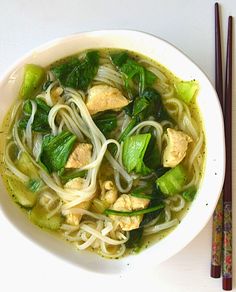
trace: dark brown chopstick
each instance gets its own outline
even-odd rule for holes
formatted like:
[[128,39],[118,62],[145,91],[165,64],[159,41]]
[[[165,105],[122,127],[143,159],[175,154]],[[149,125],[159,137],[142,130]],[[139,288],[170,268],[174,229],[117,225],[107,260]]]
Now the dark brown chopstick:
[[[219,278],[221,275],[222,241],[223,214],[223,195],[221,194],[216,208],[213,215],[212,238],[212,242],[211,265],[211,277],[215,278]],[[219,13],[219,7],[218,3],[215,3],[215,86],[222,109],[224,114],[224,106],[223,89],[222,66],[221,40],[220,18]]]
[[226,129],[225,133],[226,147],[226,173],[225,178],[223,200],[224,208],[223,231],[223,270],[223,290],[232,290],[232,16],[230,16],[228,20],[228,28],[227,47],[226,68],[225,91],[225,127]]

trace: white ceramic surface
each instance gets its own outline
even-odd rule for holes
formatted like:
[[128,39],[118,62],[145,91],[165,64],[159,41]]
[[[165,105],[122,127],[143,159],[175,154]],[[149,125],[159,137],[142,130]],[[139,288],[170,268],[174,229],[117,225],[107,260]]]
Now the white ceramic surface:
[[[89,48],[121,48],[136,51],[157,61],[166,67],[176,75],[184,80],[196,79],[200,85],[200,90],[198,96],[198,102],[204,122],[206,138],[206,162],[204,178],[198,193],[188,213],[177,228],[169,235],[158,243],[145,250],[137,256],[130,256],[120,260],[105,260],[94,254],[76,251],[68,244],[30,224],[28,220],[6,193],[4,186],[0,182],[1,201],[2,209],[6,216],[18,229],[35,242],[68,261],[90,270],[107,273],[117,273],[125,270],[142,268],[146,263],[150,266],[161,262],[175,254],[187,245],[203,228],[211,217],[221,190],[223,182],[225,158],[224,147],[224,133],[222,115],[217,96],[211,84],[203,72],[181,52],[171,45],[164,41],[155,37],[141,32],[124,30],[110,30],[84,33],[74,35],[53,41],[34,50],[19,60],[2,78],[0,82],[0,98],[1,120],[17,94],[21,81],[23,64],[32,63],[46,66],[56,60]],[[213,129],[217,129],[217,137],[215,133]]]

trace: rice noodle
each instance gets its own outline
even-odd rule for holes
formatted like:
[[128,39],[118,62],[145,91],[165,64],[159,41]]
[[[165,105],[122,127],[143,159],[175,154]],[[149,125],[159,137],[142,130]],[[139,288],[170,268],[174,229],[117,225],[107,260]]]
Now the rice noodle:
[[146,236],[152,234],[157,233],[163,230],[168,229],[178,224],[178,219],[173,219],[173,220],[157,225],[150,227],[144,229],[144,235]]

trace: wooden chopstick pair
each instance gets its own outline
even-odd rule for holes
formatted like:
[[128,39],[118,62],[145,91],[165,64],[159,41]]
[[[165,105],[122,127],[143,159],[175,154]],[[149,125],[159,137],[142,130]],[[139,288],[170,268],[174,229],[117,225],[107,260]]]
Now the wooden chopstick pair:
[[232,20],[232,16],[229,16],[228,21],[227,51],[226,60],[225,90],[223,93],[222,63],[221,48],[221,36],[220,27],[219,6],[217,2],[215,5],[215,83],[217,93],[221,104],[224,117],[225,131],[226,155],[226,168],[224,185],[223,190],[214,213],[213,218],[212,243],[211,275],[214,278],[219,278],[222,270],[223,281],[222,286],[224,290],[232,290]]

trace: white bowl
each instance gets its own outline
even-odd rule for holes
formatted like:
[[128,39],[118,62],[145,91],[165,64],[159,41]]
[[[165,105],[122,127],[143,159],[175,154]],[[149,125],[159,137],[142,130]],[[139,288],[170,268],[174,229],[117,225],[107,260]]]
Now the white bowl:
[[221,191],[224,177],[225,163],[224,131],[222,114],[220,105],[215,90],[206,76],[192,61],[172,45],[154,36],[141,32],[125,30],[107,30],[81,33],[55,40],[32,51],[19,60],[5,73],[0,82],[0,95],[1,121],[17,95],[22,78],[22,69],[25,63],[33,63],[46,66],[59,59],[86,49],[95,48],[117,48],[126,49],[140,53],[156,60],[182,79],[187,80],[196,79],[200,85],[200,90],[197,98],[205,128],[206,140],[206,156],[204,177],[197,195],[189,211],[177,228],[161,241],[137,255],[127,257],[120,260],[106,260],[92,253],[75,251],[72,246],[31,224],[28,219],[14,203],[7,193],[4,184],[0,181],[1,204],[2,210],[10,221],[27,237],[42,247],[66,260],[79,266],[96,272],[115,273],[122,271],[154,266],[171,257],[185,247],[204,227],[212,215]]

